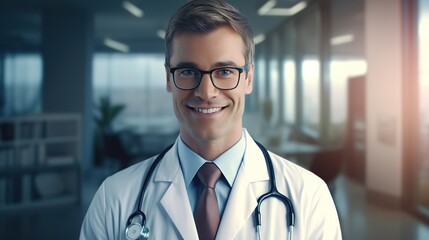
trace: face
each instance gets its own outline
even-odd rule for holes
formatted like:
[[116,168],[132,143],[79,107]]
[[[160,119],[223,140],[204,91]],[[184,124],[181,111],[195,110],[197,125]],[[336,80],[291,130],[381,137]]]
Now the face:
[[[212,84],[209,74],[204,74],[198,87],[193,90],[179,90],[174,84],[172,76],[167,68],[167,90],[172,93],[175,113],[180,125],[180,134],[183,140],[192,148],[208,141],[217,141],[228,147],[232,146],[241,137],[242,131],[242,116],[244,111],[245,95],[251,93],[252,89],[253,65],[251,65],[247,74],[245,72],[241,73],[238,87],[232,90],[219,90]],[[178,33],[174,38],[172,43],[173,49],[170,61],[170,67],[187,66],[207,71],[220,66],[242,67],[246,64],[244,53],[244,43],[240,35],[235,32],[228,26],[222,26],[208,33]]]

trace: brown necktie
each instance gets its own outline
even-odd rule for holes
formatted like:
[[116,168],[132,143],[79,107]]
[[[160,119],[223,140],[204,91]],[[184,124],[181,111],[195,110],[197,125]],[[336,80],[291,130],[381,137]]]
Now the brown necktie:
[[209,163],[205,163],[198,171],[197,175],[202,184],[204,185],[204,189],[200,196],[198,201],[197,206],[194,217],[199,237],[200,240],[211,240],[215,239],[216,234],[220,220],[220,216],[219,211],[216,195],[214,188],[216,183],[221,176],[221,172],[215,164]]

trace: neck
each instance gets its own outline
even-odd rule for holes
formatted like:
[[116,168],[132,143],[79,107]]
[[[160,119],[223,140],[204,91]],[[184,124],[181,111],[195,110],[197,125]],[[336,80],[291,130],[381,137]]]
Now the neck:
[[185,144],[196,153],[203,158],[210,161],[214,160],[233,146],[239,141],[242,136],[242,129],[233,134],[228,135],[227,138],[218,138],[210,139],[212,138],[204,139],[191,137],[181,133],[180,135]]

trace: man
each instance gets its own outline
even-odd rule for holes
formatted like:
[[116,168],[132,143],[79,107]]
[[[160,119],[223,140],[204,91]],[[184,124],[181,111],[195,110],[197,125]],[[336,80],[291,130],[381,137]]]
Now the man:
[[[165,62],[167,91],[172,93],[175,114],[180,124],[180,135],[172,148],[164,154],[150,176],[148,170],[155,160],[155,157],[132,166],[106,179],[97,191],[83,222],[80,239],[125,239],[131,235],[140,233],[140,228],[129,227],[136,222],[150,230],[150,239],[251,239],[286,239],[289,233],[287,217],[290,212],[278,198],[269,198],[261,204],[261,227],[258,233],[254,214],[259,197],[270,190],[270,177],[263,153],[246,130],[242,128],[242,118],[244,110],[245,95],[252,92],[254,67],[253,60],[254,49],[252,32],[248,20],[229,4],[219,0],[207,1],[194,0],[187,3],[170,20],[166,35],[166,58]],[[341,239],[341,232],[335,207],[326,184],[312,173],[270,152],[278,191],[290,198],[295,214],[294,239]],[[132,215],[139,207],[140,192],[145,179],[149,179],[142,199],[141,210],[145,215],[142,221],[142,214]]]

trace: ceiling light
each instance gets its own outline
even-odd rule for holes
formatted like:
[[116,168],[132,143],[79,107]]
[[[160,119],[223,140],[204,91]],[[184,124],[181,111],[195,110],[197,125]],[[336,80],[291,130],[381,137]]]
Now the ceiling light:
[[161,29],[160,28],[157,32],[157,36],[161,38],[161,39],[165,39],[166,31],[165,31]]
[[289,9],[290,13],[291,16],[296,14],[301,11],[307,7],[307,3],[303,1],[301,2],[300,2],[295,5]]
[[258,14],[260,15],[264,15],[271,9],[276,5],[276,0],[269,0],[261,6],[258,10]]
[[345,35],[338,36],[331,38],[330,43],[330,44],[334,46],[335,45],[339,45],[351,42],[354,40],[354,35],[350,34]]
[[143,17],[143,11],[138,7],[132,3],[128,1],[124,1],[122,4],[123,8],[125,9],[132,14],[137,17]]
[[123,52],[129,52],[129,46],[120,42],[114,40],[109,38],[105,38],[104,40],[104,44],[109,47],[118,51]]
[[263,42],[265,40],[265,36],[264,34],[260,34],[256,36],[253,38],[253,40],[255,45],[256,45]]
[[[289,8],[275,8],[276,1],[271,0],[266,3],[258,10],[258,14],[260,15],[269,16],[293,16],[307,7],[307,3],[304,1],[302,1]],[[275,4],[270,4],[268,3],[272,1]]]

